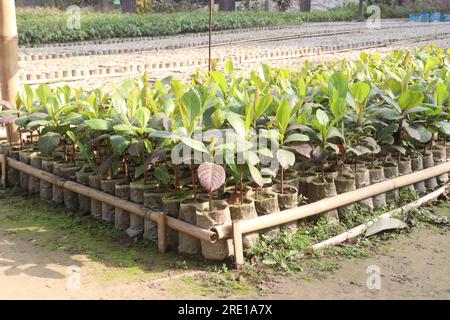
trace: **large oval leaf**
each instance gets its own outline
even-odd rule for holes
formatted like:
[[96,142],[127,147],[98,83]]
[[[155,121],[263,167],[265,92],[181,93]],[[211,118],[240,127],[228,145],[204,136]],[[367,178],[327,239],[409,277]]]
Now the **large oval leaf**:
[[309,137],[307,135],[295,133],[290,135],[286,138],[285,143],[296,142],[304,142],[309,141]]
[[193,148],[193,149],[204,153],[208,153],[208,151],[202,142],[188,137],[180,137],[180,139],[182,142],[183,143],[189,147]]
[[38,144],[38,146],[40,150],[43,155],[50,155],[58,146],[60,142],[61,137],[59,133],[52,132],[48,132],[40,137]]
[[286,169],[294,165],[295,161],[295,156],[292,152],[280,149],[280,150],[277,151],[277,158],[280,164],[283,169]]
[[85,122],[91,129],[101,131],[108,130],[108,123],[106,120],[100,119],[89,119],[91,120],[86,120]]
[[120,135],[112,135],[110,138],[111,145],[114,153],[118,155],[121,155],[126,151],[130,144],[130,141],[124,137]]
[[198,175],[199,181],[202,187],[208,192],[212,192],[220,188],[225,182],[226,177],[224,168],[219,165],[210,162],[206,162],[201,164],[198,168]]

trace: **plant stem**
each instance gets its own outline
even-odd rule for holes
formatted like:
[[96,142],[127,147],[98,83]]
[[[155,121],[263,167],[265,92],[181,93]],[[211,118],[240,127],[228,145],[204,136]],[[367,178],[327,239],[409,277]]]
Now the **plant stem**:
[[284,170],[285,169],[281,168],[281,194],[284,194]]
[[243,170],[244,172],[243,167],[243,166],[244,165],[240,164],[240,177],[239,181],[240,185],[240,197],[241,203],[242,205],[244,201],[243,200]]
[[212,211],[212,192],[209,192],[209,210]]
[[191,176],[193,188],[193,193],[195,201],[197,200],[197,192],[196,187],[195,176],[194,167],[192,163],[190,164]]
[[173,165],[174,177],[174,182],[176,191],[177,190],[181,189],[180,188],[177,175],[177,166],[175,165]]
[[[126,182],[129,182],[130,180],[129,173],[128,162],[128,158],[126,155],[124,158],[124,172],[126,180]],[[145,174],[144,172],[144,176],[145,178]]]

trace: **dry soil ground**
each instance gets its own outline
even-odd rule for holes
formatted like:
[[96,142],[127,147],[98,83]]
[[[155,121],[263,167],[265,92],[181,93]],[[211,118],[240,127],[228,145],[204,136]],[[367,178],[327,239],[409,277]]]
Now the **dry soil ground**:
[[[437,228],[426,225],[388,241],[379,243],[371,256],[366,258],[328,257],[320,258],[321,270],[307,276],[303,273],[279,276],[271,281],[258,286],[243,284],[228,284],[218,283],[213,280],[203,280],[215,275],[209,266],[192,259],[185,259],[171,255],[163,256],[157,253],[151,245],[137,245],[128,243],[121,235],[114,232],[111,227],[103,225],[89,218],[81,219],[74,215],[68,215],[64,209],[34,198],[26,199],[15,193],[3,191],[0,196],[0,299],[189,299],[239,298],[296,299],[450,299],[450,228]],[[366,284],[368,277],[367,270],[368,266],[379,266],[381,290],[369,290]],[[440,209],[442,213],[450,216],[448,205]]]

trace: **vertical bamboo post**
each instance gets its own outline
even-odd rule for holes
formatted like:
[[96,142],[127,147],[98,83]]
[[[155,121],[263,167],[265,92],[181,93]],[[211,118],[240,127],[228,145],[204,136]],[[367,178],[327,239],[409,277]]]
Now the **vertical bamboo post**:
[[[18,89],[18,58],[17,53],[18,41],[18,37],[16,21],[15,2],[14,0],[2,0],[0,3],[0,75],[1,95],[2,99],[8,101],[12,109],[16,110],[16,103],[15,101]],[[8,141],[14,143],[20,140],[16,124],[12,123],[7,125],[8,127],[7,131]]]
[[244,264],[243,244],[242,239],[242,234],[241,229],[240,222],[241,221],[237,220],[235,222],[234,220],[232,224],[233,230],[234,254],[236,267],[238,268]]
[[7,158],[6,154],[0,154],[0,159],[1,181],[3,188],[6,188],[7,186]]
[[211,63],[212,51],[211,46],[212,48],[212,24],[214,5],[214,0],[210,0],[209,3],[209,22],[208,39],[209,37],[208,46],[208,71],[211,72],[212,65]]
[[158,218],[157,224],[158,242],[158,248],[160,253],[165,253],[167,250],[167,241],[166,237],[167,227],[167,219],[165,214],[160,214]]

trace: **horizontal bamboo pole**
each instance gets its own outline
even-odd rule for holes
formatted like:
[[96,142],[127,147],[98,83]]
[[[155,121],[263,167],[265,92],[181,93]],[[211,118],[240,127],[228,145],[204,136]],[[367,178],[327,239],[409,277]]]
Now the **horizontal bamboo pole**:
[[[54,175],[50,173],[35,168],[9,157],[7,159],[7,165],[12,168],[47,182],[89,198],[99,201],[139,216],[145,219],[151,220],[157,223],[162,220],[158,216],[165,214],[162,212],[149,209],[136,204],[116,197],[98,190],[90,188]],[[208,241],[212,243],[216,242],[218,239],[217,235],[211,230],[204,229],[172,217],[166,216],[167,226],[173,229],[187,234],[201,240]]]
[[[325,199],[303,206],[286,210],[279,212],[241,221],[240,226],[242,234],[245,234],[288,223],[335,209],[393,190],[408,186],[418,182],[422,181],[450,172],[450,162],[446,162],[436,166],[396,178],[388,180],[349,192]],[[217,234],[219,239],[229,238],[233,237],[232,223],[227,223],[223,225],[214,227],[211,230]]]
[[445,192],[448,185],[446,185],[423,197],[415,201],[401,207],[388,212],[381,215],[365,224],[359,225],[343,233],[331,238],[316,244],[311,247],[317,250],[322,249],[326,247],[339,244],[348,240],[356,237],[364,232],[371,225],[377,221],[381,219],[391,217],[397,214],[410,211],[421,206],[426,203],[438,197]]

